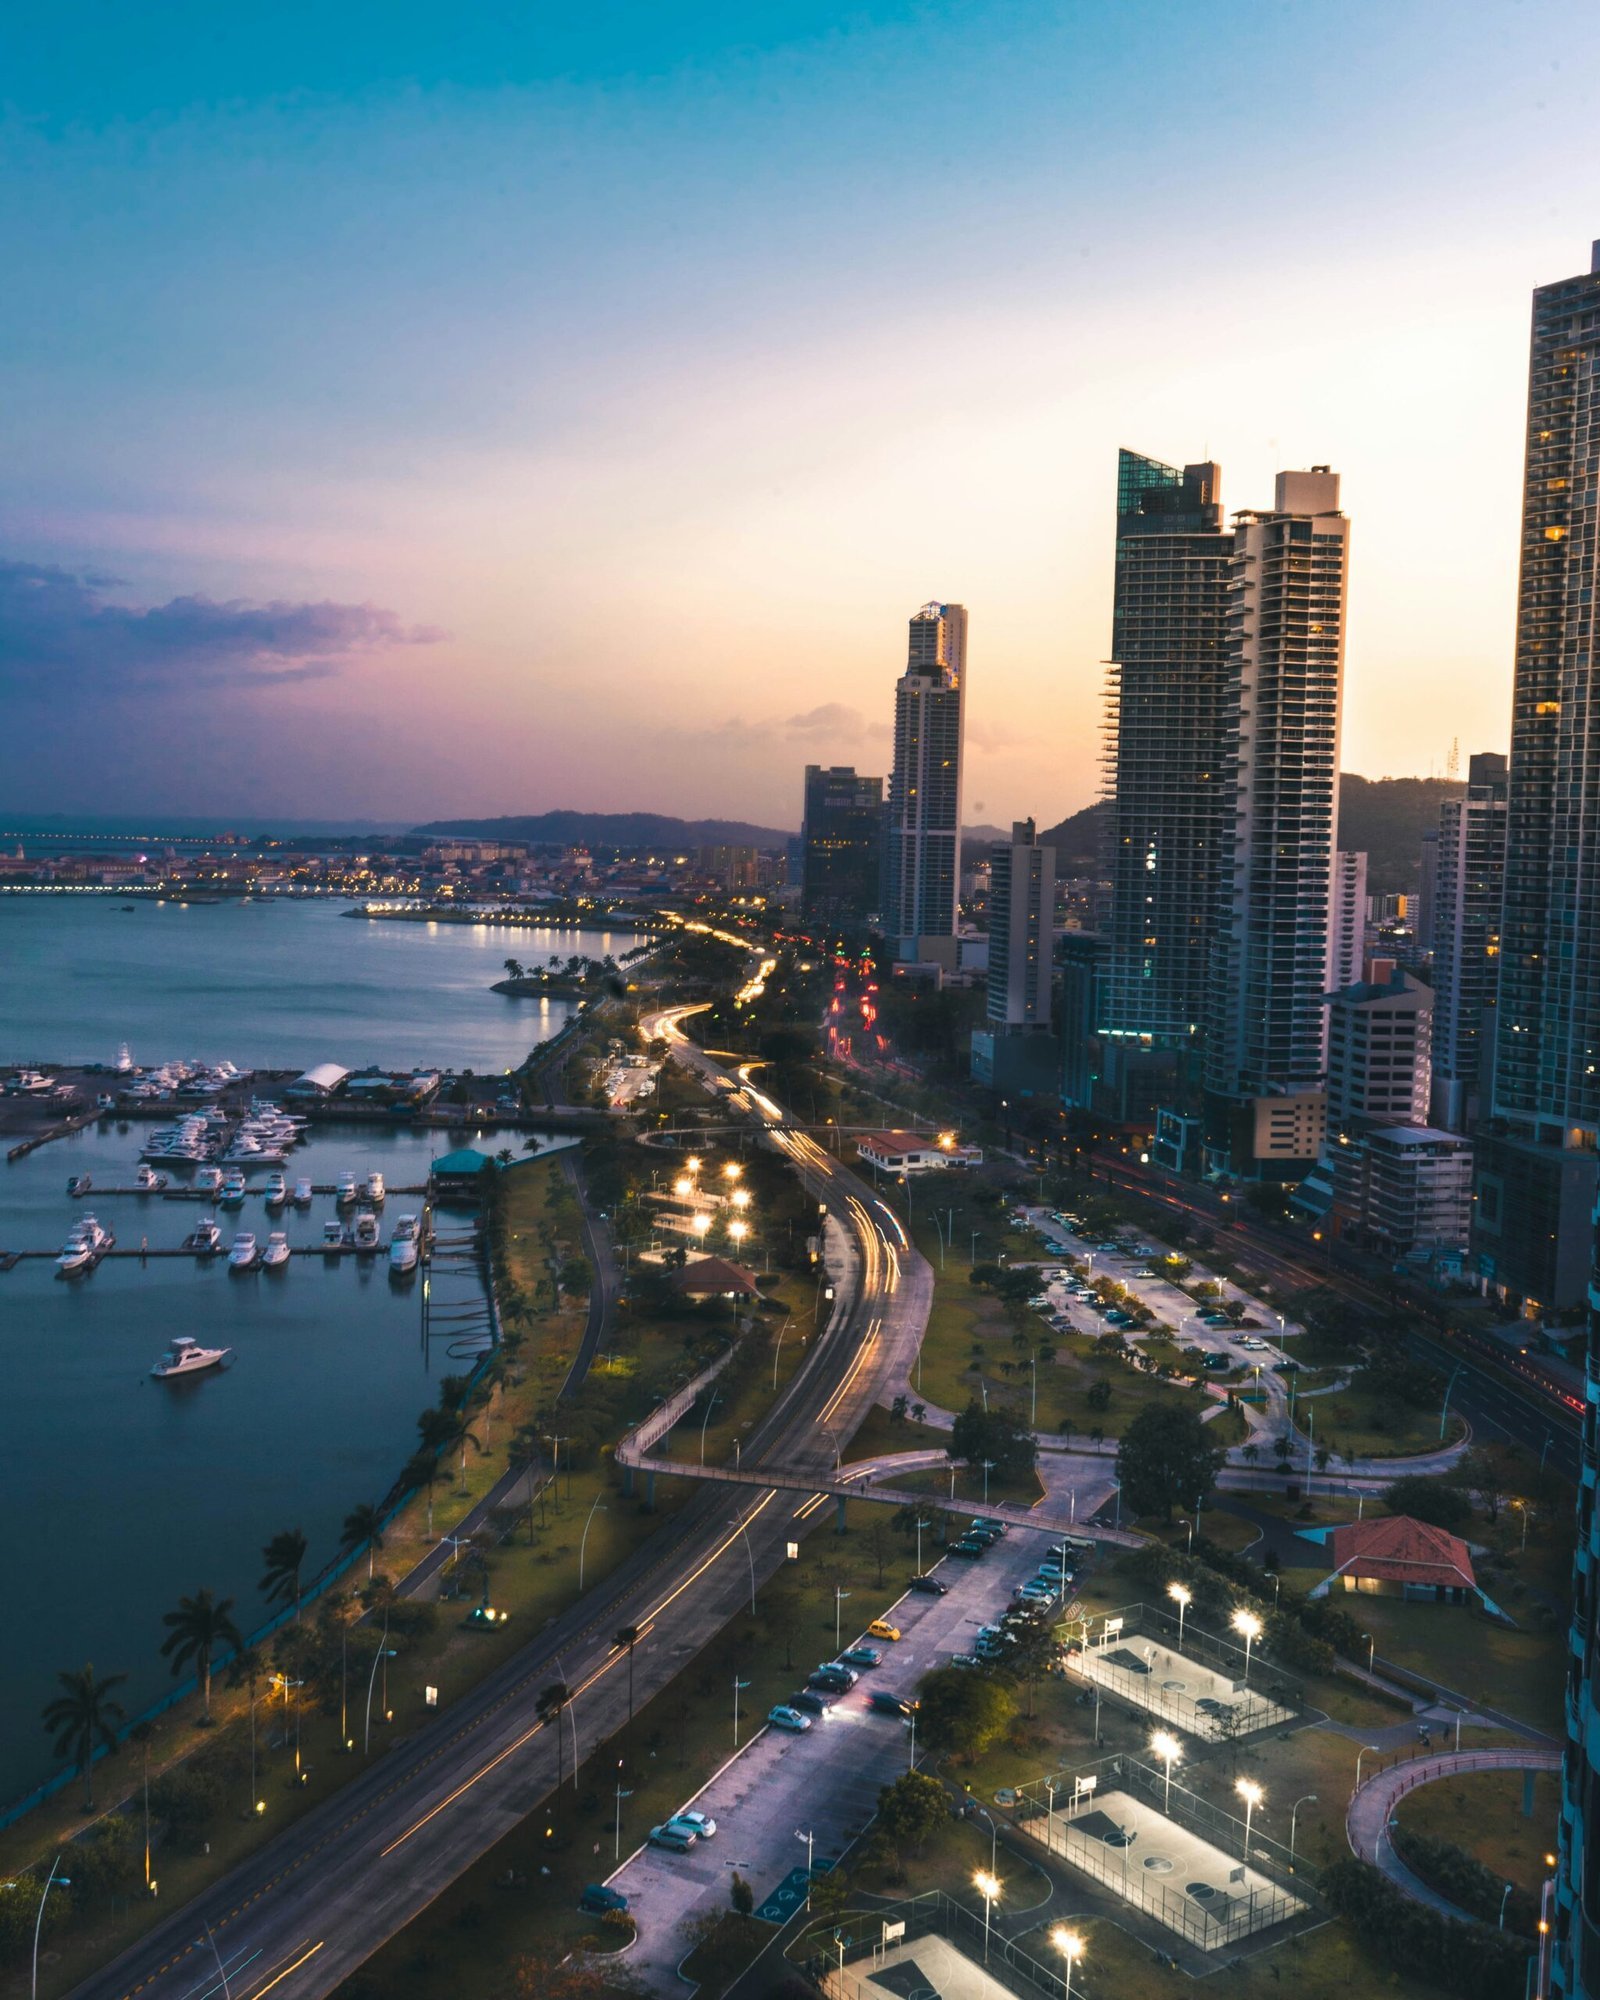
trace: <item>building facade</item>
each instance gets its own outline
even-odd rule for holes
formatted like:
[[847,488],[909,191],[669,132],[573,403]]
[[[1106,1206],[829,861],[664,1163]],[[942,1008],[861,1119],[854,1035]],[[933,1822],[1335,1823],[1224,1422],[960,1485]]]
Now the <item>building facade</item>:
[[1225,687],[1227,587],[1234,537],[1223,521],[1218,465],[1198,462],[1179,469],[1125,450],[1119,453],[1111,659],[1107,678],[1105,770],[1111,888],[1100,1028],[1108,1064],[1150,1050],[1186,1060],[1197,1044],[1205,992],[1224,798],[1222,735]]
[[1055,870],[1055,849],[1038,843],[1033,819],[1013,824],[1011,841],[992,847],[990,868],[987,1018],[996,1028],[1048,1030],[1051,1022]]
[[1590,1258],[1586,1232],[1600,1124],[1600,707],[1593,619],[1600,529],[1600,249],[1596,245],[1589,273],[1543,287],[1534,293],[1506,829],[1505,875],[1491,1118],[1480,1145],[1476,1243],[1480,1273],[1504,1297],[1533,1306],[1575,1306],[1585,1298]]
[[1499,959],[1506,834],[1507,761],[1503,754],[1485,753],[1471,756],[1466,796],[1445,801],[1441,807],[1433,928],[1434,1007],[1431,1117],[1435,1123],[1458,1132],[1469,1131],[1488,1101],[1486,1059],[1492,1048],[1492,1019]]
[[1240,1153],[1256,1121],[1239,1115],[1259,1097],[1301,1096],[1319,1089],[1323,1074],[1325,982],[1328,962],[1348,575],[1349,522],[1339,509],[1339,477],[1326,467],[1278,474],[1273,508],[1238,516],[1230,568],[1226,642],[1229,667],[1224,719],[1225,808],[1205,1018],[1207,1138],[1212,1160],[1248,1172],[1268,1164]]
[[1405,972],[1391,959],[1368,960],[1362,978],[1328,996],[1327,1096],[1329,1134],[1347,1133],[1374,1125],[1423,1124],[1427,1115],[1431,1075],[1433,991],[1422,981]]
[[824,767],[809,765],[805,768],[801,871],[801,905],[804,915],[813,922],[859,928],[876,913],[881,889],[883,837],[883,779],[860,775],[851,767]]
[[885,815],[882,922],[897,959],[954,966],[956,958],[968,615],[961,605],[932,602],[924,605],[910,620],[907,667],[896,687],[894,760]]
[[1363,851],[1338,850],[1334,857],[1326,983],[1329,992],[1354,984],[1360,979],[1365,953],[1368,855]]
[[1588,1329],[1585,1380],[1585,1409],[1580,1452],[1577,1522],[1565,1703],[1567,1737],[1555,1882],[1551,1991],[1567,2000],[1593,2000],[1600,1995],[1600,1503],[1600,1239],[1600,1208],[1592,1214],[1593,1257],[1587,1292]]

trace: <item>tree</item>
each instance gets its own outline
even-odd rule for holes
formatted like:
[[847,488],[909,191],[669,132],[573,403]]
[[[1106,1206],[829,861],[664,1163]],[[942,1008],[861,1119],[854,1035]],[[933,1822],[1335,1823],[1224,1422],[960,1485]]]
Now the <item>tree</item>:
[[191,1597],[181,1597],[177,1609],[164,1615],[163,1622],[169,1632],[160,1649],[163,1658],[169,1658],[174,1678],[193,1660],[202,1690],[204,1722],[210,1724],[212,1669],[215,1653],[222,1648],[237,1651],[243,1647],[243,1638],[231,1615],[234,1599],[216,1600],[211,1590],[202,1588]]
[[361,1503],[346,1516],[341,1533],[340,1548],[352,1553],[365,1545],[368,1556],[368,1583],[372,1579],[375,1553],[384,1547],[383,1518],[378,1508],[370,1503]]
[[879,1828],[896,1847],[919,1853],[950,1816],[950,1805],[943,1786],[933,1777],[919,1771],[908,1771],[880,1790],[878,1816]]
[[564,1748],[560,1724],[562,1715],[572,1697],[567,1683],[555,1681],[542,1690],[536,1700],[536,1712],[541,1723],[555,1728],[558,1754],[558,1793],[564,1778]]
[[946,1452],[950,1459],[976,1464],[988,1461],[1002,1479],[1022,1478],[1033,1471],[1038,1451],[1032,1433],[1001,1409],[984,1410],[978,1400],[970,1400],[965,1410],[955,1418]]
[[626,1649],[628,1666],[628,1719],[631,1724],[634,1712],[634,1651],[642,1630],[638,1625],[625,1625],[618,1628],[614,1636],[614,1645]]
[[420,1451],[407,1462],[402,1474],[404,1484],[413,1489],[425,1489],[427,1504],[427,1529],[430,1541],[433,1533],[433,1504],[434,1490],[440,1472],[436,1452]]
[[1498,1455],[1484,1447],[1474,1447],[1465,1452],[1445,1476],[1450,1482],[1463,1488],[1483,1510],[1489,1522],[1495,1524],[1509,1494],[1510,1486]]
[[449,1448],[459,1451],[461,1490],[466,1492],[466,1466],[467,1448],[470,1443],[474,1450],[481,1453],[483,1449],[482,1441],[473,1428],[470,1413],[458,1412],[452,1417],[448,1439]]
[[734,1912],[741,1917],[749,1917],[753,1915],[755,1904],[755,1898],[752,1885],[734,1869],[730,1885],[730,1900]]
[[1148,1406],[1133,1419],[1123,1437],[1117,1455],[1118,1475],[1126,1502],[1136,1516],[1160,1511],[1170,1523],[1175,1504],[1190,1508],[1210,1494],[1223,1453],[1209,1441],[1197,1411],[1187,1404],[1167,1403]]
[[447,1407],[430,1407],[418,1415],[417,1424],[420,1450],[437,1455],[453,1442],[455,1426],[455,1412]]
[[1015,1714],[1016,1702],[1009,1689],[991,1675],[970,1669],[950,1667],[935,1669],[920,1683],[920,1735],[928,1746],[968,1760],[976,1757],[998,1740]]
[[262,1550],[264,1573],[258,1587],[270,1603],[292,1602],[298,1618],[301,1596],[301,1573],[308,1546],[306,1535],[299,1527],[276,1534]]
[[112,1691],[127,1680],[125,1673],[98,1678],[91,1662],[78,1672],[61,1671],[57,1680],[63,1692],[46,1705],[41,1715],[57,1756],[71,1758],[85,1786],[84,1811],[93,1811],[92,1764],[96,1749],[103,1749],[107,1755],[118,1754],[116,1726],[126,1719],[125,1709],[111,1697]]
[[1383,1492],[1383,1499],[1391,1514],[1404,1515],[1452,1533],[1458,1533],[1470,1524],[1472,1512],[1471,1501],[1461,1487],[1447,1480],[1419,1475],[1405,1475],[1391,1483]]

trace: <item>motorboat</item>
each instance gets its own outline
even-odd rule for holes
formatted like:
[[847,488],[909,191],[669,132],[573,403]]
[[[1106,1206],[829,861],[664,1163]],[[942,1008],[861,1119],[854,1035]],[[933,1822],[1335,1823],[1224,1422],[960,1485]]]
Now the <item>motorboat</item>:
[[366,1177],[363,1189],[363,1198],[375,1206],[382,1205],[387,1197],[383,1173],[374,1169]]
[[71,1176],[66,1186],[69,1197],[78,1197],[86,1194],[91,1191],[92,1183],[91,1176],[85,1172]]
[[380,1232],[377,1216],[370,1211],[364,1210],[358,1213],[355,1219],[352,1236],[353,1245],[358,1252],[369,1254],[377,1251],[380,1246]]
[[204,1348],[189,1336],[174,1336],[169,1348],[151,1368],[151,1376],[160,1379],[170,1379],[203,1371],[224,1364],[234,1351],[229,1348]]
[[313,1183],[309,1177],[300,1177],[296,1181],[292,1198],[294,1205],[298,1208],[309,1207],[313,1198]]
[[288,1192],[284,1176],[281,1171],[276,1171],[269,1175],[265,1191],[266,1206],[270,1209],[281,1209],[288,1201]]
[[58,1270],[63,1276],[91,1268],[101,1255],[114,1245],[114,1237],[100,1225],[92,1214],[85,1214],[73,1227],[56,1261]]
[[419,1245],[417,1216],[408,1214],[398,1217],[391,1241],[389,1252],[389,1264],[391,1275],[402,1276],[412,1274],[418,1261]]
[[198,1190],[208,1190],[213,1193],[219,1192],[223,1179],[222,1168],[212,1164],[201,1167],[195,1177],[195,1185]]
[[182,1245],[185,1250],[204,1255],[216,1255],[223,1248],[220,1228],[212,1216],[202,1216]]
[[344,1247],[345,1239],[344,1225],[334,1217],[324,1221],[322,1243],[324,1251],[335,1251]]
[[135,1175],[135,1185],[140,1193],[153,1193],[162,1191],[169,1185],[169,1177],[163,1173],[158,1173],[150,1164],[141,1164]]
[[336,1198],[339,1205],[353,1204],[358,1198],[358,1187],[355,1175],[349,1172],[343,1172],[338,1177]]
[[246,1191],[246,1178],[240,1170],[230,1170],[223,1177],[217,1191],[217,1197],[220,1207],[236,1208],[242,1205]]
[[274,1231],[269,1234],[267,1243],[261,1255],[261,1262],[264,1269],[277,1270],[287,1265],[291,1254],[286,1232]]
[[250,1232],[238,1232],[235,1237],[229,1255],[229,1267],[231,1272],[247,1272],[255,1267],[259,1254],[255,1235]]

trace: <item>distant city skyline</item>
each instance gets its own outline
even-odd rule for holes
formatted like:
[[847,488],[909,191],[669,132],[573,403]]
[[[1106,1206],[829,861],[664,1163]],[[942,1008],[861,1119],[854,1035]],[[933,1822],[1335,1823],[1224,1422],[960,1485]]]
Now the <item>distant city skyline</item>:
[[[690,19],[617,4],[562,23],[490,10],[442,30],[428,9],[303,16],[246,4],[199,36],[179,9],[124,18],[69,0],[11,36],[0,126],[8,422],[0,486],[0,810],[402,820],[571,806],[799,822],[804,764],[885,770],[903,607],[935,596],[969,605],[983,638],[967,726],[966,820],[1050,824],[1094,797],[1114,526],[1103,499],[1121,446],[1227,465],[1230,496],[1262,494],[1279,466],[1336,463],[1354,521],[1344,764],[1372,776],[1442,773],[1449,748],[1508,745],[1528,294],[1600,230],[1600,161],[1575,173],[1569,134],[1594,125],[1600,24],[1555,7],[1385,5],[1227,20],[1157,3],[1099,14],[1038,4],[705,7]],[[908,111],[960,80],[936,145]]]

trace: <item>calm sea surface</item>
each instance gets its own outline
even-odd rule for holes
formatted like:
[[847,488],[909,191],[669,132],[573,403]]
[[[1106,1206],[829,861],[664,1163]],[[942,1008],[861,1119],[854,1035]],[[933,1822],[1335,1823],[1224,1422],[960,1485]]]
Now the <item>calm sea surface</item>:
[[[59,1281],[50,1262],[27,1259],[0,1277],[0,1511],[7,1524],[0,1574],[0,1807],[52,1771],[38,1717],[59,1669],[92,1660],[101,1672],[127,1671],[130,1710],[172,1685],[159,1653],[162,1613],[200,1586],[234,1597],[246,1629],[266,1614],[256,1590],[260,1548],[275,1531],[299,1524],[310,1538],[308,1574],[335,1553],[344,1514],[385,1491],[413,1445],[415,1417],[455,1362],[421,1351],[417,1290],[391,1285],[384,1262],[310,1258],[244,1278],[188,1259],[106,1260],[87,1279]],[[116,898],[0,898],[0,1047],[10,1059],[110,1060],[125,1040],[142,1063],[185,1054],[281,1067],[324,1060],[504,1069],[558,1030],[568,1010],[488,993],[503,959],[626,950],[633,937],[354,922],[327,905],[118,909]],[[203,1209],[194,1202],[65,1192],[68,1175],[89,1172],[97,1190],[131,1183],[142,1128],[104,1125],[0,1167],[0,1248],[55,1248],[82,1209],[92,1209],[125,1246],[175,1247]],[[381,1167],[391,1190],[425,1182],[429,1157],[453,1143],[449,1132],[325,1130],[293,1154],[285,1175],[331,1184],[341,1171]],[[149,1367],[176,1332],[235,1349],[233,1366],[177,1385],[151,1381]],[[259,1194],[220,1219],[224,1230],[286,1228],[292,1244],[318,1241],[332,1198],[269,1218]],[[417,1199],[390,1192],[383,1236]],[[521,1136],[473,1135],[487,1151]]]

